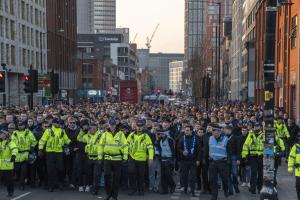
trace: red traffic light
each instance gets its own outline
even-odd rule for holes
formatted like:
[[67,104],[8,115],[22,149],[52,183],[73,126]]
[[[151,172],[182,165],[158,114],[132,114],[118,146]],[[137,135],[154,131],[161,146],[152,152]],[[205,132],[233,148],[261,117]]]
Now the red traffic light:
[[3,72],[0,72],[0,80],[3,80],[5,77],[5,72],[1,71]]
[[29,81],[29,75],[24,75],[23,78],[24,81]]

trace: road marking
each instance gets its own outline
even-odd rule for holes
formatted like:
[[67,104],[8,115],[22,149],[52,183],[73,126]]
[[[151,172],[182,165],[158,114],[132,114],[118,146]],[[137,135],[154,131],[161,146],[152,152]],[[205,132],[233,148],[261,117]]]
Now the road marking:
[[178,196],[170,196],[172,197],[170,198],[175,200],[181,198]]
[[26,192],[28,193],[25,193],[16,197],[10,200],[17,200],[26,196],[32,193],[30,192]]

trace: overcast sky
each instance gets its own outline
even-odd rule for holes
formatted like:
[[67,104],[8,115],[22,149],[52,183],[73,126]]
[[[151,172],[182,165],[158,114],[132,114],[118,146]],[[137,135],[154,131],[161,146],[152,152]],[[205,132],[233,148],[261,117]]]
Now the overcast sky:
[[117,0],[117,27],[130,27],[130,40],[132,40],[137,32],[138,34],[137,38],[135,42],[138,44],[138,48],[145,48],[145,45],[147,36],[150,37],[156,26],[159,22],[160,25],[156,34],[153,40],[152,45],[151,52],[178,53],[184,53],[184,0]]

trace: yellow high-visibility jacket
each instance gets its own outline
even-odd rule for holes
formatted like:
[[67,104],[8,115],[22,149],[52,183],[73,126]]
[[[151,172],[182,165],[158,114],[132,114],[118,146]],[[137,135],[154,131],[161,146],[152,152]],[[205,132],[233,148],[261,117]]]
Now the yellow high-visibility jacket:
[[154,156],[154,150],[152,142],[148,134],[144,133],[138,134],[132,133],[128,136],[127,140],[129,145],[129,153],[130,157],[134,160],[141,161],[146,161],[147,159],[147,155],[150,160],[152,160]]
[[103,133],[100,139],[99,158],[100,160],[104,159],[105,160],[113,160],[117,161],[124,160],[128,160],[128,145],[125,134],[121,131],[116,132],[118,133],[112,134],[111,132],[107,131]]
[[39,142],[39,150],[43,150],[45,145],[46,145],[46,152],[51,152],[62,153],[63,151],[63,147],[66,145],[70,144],[71,140],[69,139],[67,135],[63,129],[52,126],[52,128],[50,128],[46,129],[41,138]]
[[17,157],[18,153],[18,149],[16,145],[13,140],[9,140],[5,139],[5,140],[0,141],[0,170],[13,170],[14,168],[14,164],[15,163],[11,162],[11,158],[13,155]]
[[18,130],[14,131],[12,135],[11,134],[11,138],[14,142],[18,149],[18,154],[16,160],[16,162],[22,162],[28,160],[29,152],[32,149],[37,145],[37,141],[35,137],[32,132],[28,129],[26,129],[22,131]]

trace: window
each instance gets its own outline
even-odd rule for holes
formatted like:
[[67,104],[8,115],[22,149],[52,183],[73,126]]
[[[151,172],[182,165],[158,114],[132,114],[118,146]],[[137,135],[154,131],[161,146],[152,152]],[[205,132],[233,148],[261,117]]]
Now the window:
[[[2,38],[4,34],[3,23],[3,18],[4,17],[0,16],[0,35]],[[0,1],[1,1],[2,0],[0,0]]]
[[10,14],[13,15],[14,15],[14,0],[10,0]]
[[15,40],[15,23],[12,19],[11,22],[10,27],[11,31],[10,29],[11,35],[11,40]]
[[291,31],[291,44],[292,48],[295,48],[296,46],[297,30],[297,16],[295,16],[292,18],[292,22],[291,26],[292,24]]
[[278,40],[277,38],[278,43],[277,54],[278,61],[280,64],[281,58],[281,29],[280,27],[278,34]]

